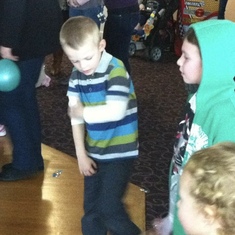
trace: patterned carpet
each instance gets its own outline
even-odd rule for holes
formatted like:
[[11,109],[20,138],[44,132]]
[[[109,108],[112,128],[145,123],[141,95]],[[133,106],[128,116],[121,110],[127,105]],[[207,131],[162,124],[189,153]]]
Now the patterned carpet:
[[[186,100],[186,93],[183,82],[176,64],[177,57],[172,52],[166,52],[162,62],[151,62],[146,59],[140,51],[135,56],[130,59],[132,70],[132,75],[138,100],[139,118],[139,129],[140,155],[134,166],[131,182],[146,190],[146,223],[147,229],[150,228],[152,220],[157,217],[162,217],[166,215],[168,208],[168,174],[169,164],[172,154],[174,137],[176,133],[177,125],[180,118],[184,103]],[[60,85],[59,78],[54,77],[51,84],[48,88],[44,87],[38,88],[38,97],[41,114],[43,143],[68,154],[75,157],[75,152],[73,143],[70,123],[67,114],[67,107],[66,86]],[[60,78],[68,76],[72,68],[65,55],[62,64],[62,71]],[[51,55],[46,58],[46,71],[50,71],[52,60]]]

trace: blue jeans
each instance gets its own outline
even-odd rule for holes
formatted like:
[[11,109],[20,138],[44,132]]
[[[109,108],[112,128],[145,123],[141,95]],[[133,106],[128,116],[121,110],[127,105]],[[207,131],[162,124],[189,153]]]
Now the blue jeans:
[[106,41],[106,51],[117,58],[121,60],[124,64],[126,68],[129,73],[131,72],[129,61],[129,46],[131,38],[134,28],[137,24],[139,20],[139,12],[128,13],[118,14],[113,14],[109,12],[108,11],[108,15],[104,28],[104,38]]
[[17,62],[21,73],[21,78],[19,86],[15,90],[8,92],[0,92],[0,97],[1,115],[4,124],[5,124],[10,135],[13,146],[13,167],[20,170],[37,170],[38,166],[43,166],[43,159],[41,153],[41,133],[40,116],[36,96],[36,90],[35,85],[39,77],[40,72],[42,64],[43,64],[44,58],[38,58],[25,61],[21,61]]
[[113,235],[136,235],[140,234],[139,228],[130,220],[122,202],[123,197],[129,180],[133,163],[133,160],[123,160],[118,162],[98,163],[98,172],[94,175],[89,177],[85,177],[84,182],[84,209],[85,213],[82,219],[82,229],[83,235],[107,235],[107,230]]
[[98,17],[96,16],[101,12],[103,12],[103,7],[101,6],[96,6],[98,7],[84,9],[84,10],[79,9],[79,6],[78,8],[70,7],[69,10],[69,17],[80,16],[84,16],[88,17],[92,19],[97,23],[98,27],[100,27],[100,22]]

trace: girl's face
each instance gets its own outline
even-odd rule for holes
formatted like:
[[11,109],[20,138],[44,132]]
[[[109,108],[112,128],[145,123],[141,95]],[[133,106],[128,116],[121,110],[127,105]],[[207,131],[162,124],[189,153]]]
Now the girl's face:
[[195,199],[190,193],[190,187],[194,181],[192,177],[188,172],[184,172],[180,180],[180,192],[179,190],[180,199],[177,204],[178,208],[178,216],[181,223],[187,235],[203,235],[216,234],[214,224],[208,221],[212,221],[206,217],[206,213],[204,211],[205,208],[200,208]]
[[198,47],[187,41],[189,40],[185,39],[182,46],[182,54],[180,58],[178,59],[177,64],[179,67],[179,69],[183,78],[184,82],[188,84],[200,84],[201,80],[202,72],[202,63],[200,53]]

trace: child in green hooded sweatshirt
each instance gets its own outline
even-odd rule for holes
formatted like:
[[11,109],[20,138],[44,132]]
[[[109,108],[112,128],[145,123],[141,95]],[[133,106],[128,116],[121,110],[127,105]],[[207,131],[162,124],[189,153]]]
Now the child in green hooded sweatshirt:
[[176,205],[179,198],[178,194],[179,186],[179,179],[185,165],[193,153],[197,151],[208,147],[220,142],[228,141],[235,142],[235,44],[233,39],[235,38],[235,23],[227,20],[220,20],[214,19],[192,24],[185,36],[182,48],[182,54],[177,63],[184,81],[189,86],[198,85],[198,89],[189,97],[186,107],[184,120],[180,122],[174,146],[174,152],[171,164],[169,176],[169,211],[168,216],[161,220],[155,221],[154,228],[158,235],[182,235],[186,234],[181,225],[178,218]]

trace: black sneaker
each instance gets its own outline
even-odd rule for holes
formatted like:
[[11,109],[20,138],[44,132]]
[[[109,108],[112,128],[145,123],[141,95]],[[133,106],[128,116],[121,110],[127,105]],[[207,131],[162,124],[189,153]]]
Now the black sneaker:
[[3,170],[2,171],[0,174],[0,181],[14,181],[26,179],[31,178],[37,175],[38,172],[36,171],[31,171],[19,170],[15,168],[11,167],[8,168]]
[[[2,166],[2,170],[6,170],[12,168],[13,168],[13,167],[12,163],[8,163]],[[43,166],[38,166],[38,170],[37,168],[38,171],[43,171],[44,170],[44,166],[42,165]]]

